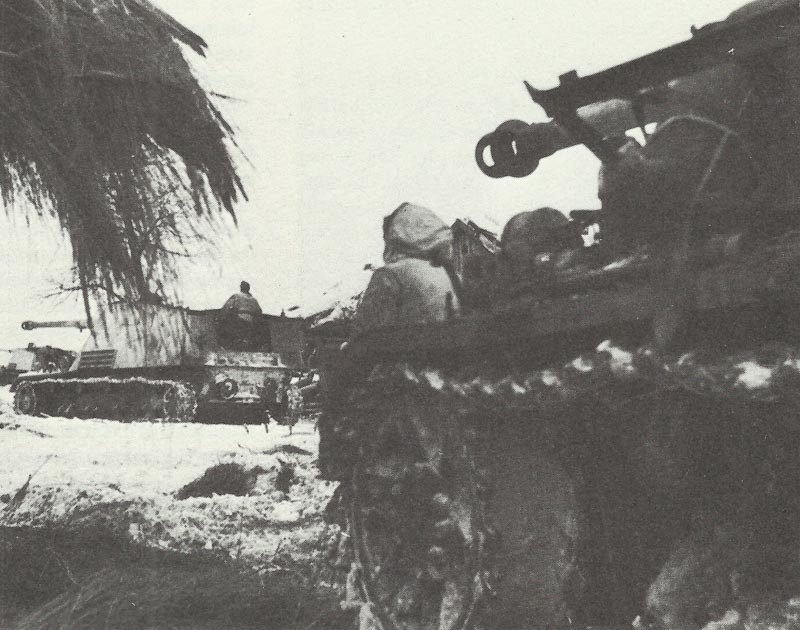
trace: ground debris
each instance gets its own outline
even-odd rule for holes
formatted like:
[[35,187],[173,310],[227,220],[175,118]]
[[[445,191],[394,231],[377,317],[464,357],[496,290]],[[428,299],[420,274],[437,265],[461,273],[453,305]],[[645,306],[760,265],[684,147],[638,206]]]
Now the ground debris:
[[281,460],[279,461],[280,467],[275,480],[275,486],[277,490],[287,495],[289,494],[292,486],[296,481],[295,466],[292,462]]
[[245,630],[270,627],[299,630],[312,624],[323,630],[342,630],[352,626],[352,617],[336,612],[336,594],[309,590],[307,581],[294,572],[273,573],[266,580],[253,570],[213,553],[182,554],[133,544],[115,533],[97,527],[79,528],[0,528],[0,627],[16,630],[49,630],[55,628],[158,630],[216,629]]
[[0,430],[9,430],[13,431],[18,430],[22,430],[37,436],[38,437],[52,437],[51,435],[43,432],[24,427],[18,423],[14,423],[0,422]]
[[293,455],[313,456],[312,452],[292,444],[282,444],[263,451],[263,454],[277,454],[281,453]]
[[10,500],[6,505],[0,518],[0,519],[4,519],[15,512],[20,507],[28,493],[31,481],[33,478],[50,459],[49,455],[33,473],[29,474],[27,479],[23,485],[18,489]]
[[[351,628],[353,619],[337,626],[324,607],[314,611],[315,602],[339,586],[336,576],[324,575],[318,581],[308,575],[318,565],[333,526],[324,521],[323,511],[337,485],[320,479],[316,463],[318,441],[310,420],[300,420],[300,430],[291,435],[283,431],[242,433],[240,426],[207,424],[135,423],[16,415],[11,419],[20,429],[1,431],[0,448],[0,515],[3,525],[21,530],[68,528],[71,532],[102,528],[137,549],[191,558],[209,556],[256,572],[268,591],[277,587],[292,590],[288,607],[293,615],[270,622],[270,612],[258,627],[305,628],[321,617],[313,628]],[[118,568],[113,561],[83,572],[81,564],[97,553],[93,543],[86,540],[80,551],[67,552],[55,544],[58,555],[48,554],[46,561],[61,571],[63,590],[25,606],[26,614],[57,596],[79,592],[65,572],[67,566],[78,585],[84,585],[91,573]],[[216,494],[178,499],[175,492],[203,478],[210,467],[227,464],[229,470],[256,476],[253,490],[238,496],[216,485]],[[200,613],[191,622],[151,619],[150,628],[159,629],[250,628],[234,619],[206,621]],[[116,615],[123,598],[113,607],[108,628],[137,628],[136,622]],[[282,461],[294,467],[287,493],[275,487],[283,466]],[[12,512],[2,511],[35,470],[24,497]],[[24,555],[11,563],[0,563],[0,574],[25,563]],[[0,387],[0,414],[11,398],[7,387]],[[53,616],[50,625],[40,625],[41,630],[62,627]],[[12,624],[0,613],[0,628],[13,628]],[[0,577],[0,602],[9,593]],[[47,432],[53,437],[41,440],[33,431]],[[302,594],[295,590],[294,581],[302,582]],[[86,601],[69,600],[81,609]],[[65,627],[84,628],[80,623]],[[39,588],[28,583],[27,590]],[[155,577],[158,567],[150,567]],[[335,609],[339,595],[332,600]]]
[[208,468],[201,477],[183,486],[176,494],[177,499],[182,500],[192,497],[211,497],[215,495],[247,496],[255,487],[258,475],[266,471],[258,466],[249,469],[238,463],[223,463]]

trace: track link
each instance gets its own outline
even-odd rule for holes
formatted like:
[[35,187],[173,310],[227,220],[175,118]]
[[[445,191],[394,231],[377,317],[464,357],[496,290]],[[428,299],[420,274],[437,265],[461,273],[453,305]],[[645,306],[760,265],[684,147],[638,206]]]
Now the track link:
[[16,412],[25,415],[41,415],[86,418],[106,418],[125,422],[142,421],[192,422],[195,418],[197,403],[195,390],[190,384],[182,381],[160,380],[133,377],[124,379],[104,378],[62,379],[44,379],[19,382],[15,392],[14,404]]
[[482,491],[471,453],[472,445],[459,419],[443,412],[442,406],[416,398],[394,405],[395,412],[385,409],[382,419],[373,418],[371,439],[362,444],[362,456],[354,470],[350,487],[349,520],[362,596],[382,630],[463,630],[474,627],[476,613],[493,579],[487,561],[491,535],[484,516]]

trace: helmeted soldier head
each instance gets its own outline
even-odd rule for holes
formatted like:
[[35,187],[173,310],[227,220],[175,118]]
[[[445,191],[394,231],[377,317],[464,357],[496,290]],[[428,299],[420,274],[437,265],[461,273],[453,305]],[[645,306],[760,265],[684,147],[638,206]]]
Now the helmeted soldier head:
[[548,207],[544,207],[535,210],[518,213],[509,220],[505,226],[501,236],[501,246],[503,254],[506,258],[519,262],[531,261],[535,255],[548,251],[558,245],[554,233],[555,229],[568,223],[567,217],[558,210]]

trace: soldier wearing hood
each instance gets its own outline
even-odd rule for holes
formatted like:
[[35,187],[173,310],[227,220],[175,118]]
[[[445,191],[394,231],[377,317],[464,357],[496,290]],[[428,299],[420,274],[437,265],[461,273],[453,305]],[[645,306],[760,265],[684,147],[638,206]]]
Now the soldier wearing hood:
[[403,203],[390,215],[384,219],[383,233],[385,245],[383,257],[385,266],[375,271],[359,305],[354,322],[354,331],[356,335],[375,329],[410,324],[419,324],[444,321],[457,315],[460,310],[458,283],[449,265],[452,254],[452,231],[432,210],[409,203]]
[[[461,306],[457,293],[458,282],[450,266],[452,251],[452,234],[450,228],[429,209],[409,203],[403,203],[384,220],[383,231],[385,247],[383,256],[385,265],[374,272],[354,316],[352,331],[354,337],[381,328],[444,321],[458,314]],[[337,441],[337,423],[340,415],[346,417],[350,412],[346,399],[338,397],[337,393],[346,392],[358,367],[347,363],[346,354],[341,354],[323,370],[321,387],[328,411],[320,421],[320,466],[327,478],[341,480],[347,478],[347,461],[356,454],[344,455],[349,445]]]

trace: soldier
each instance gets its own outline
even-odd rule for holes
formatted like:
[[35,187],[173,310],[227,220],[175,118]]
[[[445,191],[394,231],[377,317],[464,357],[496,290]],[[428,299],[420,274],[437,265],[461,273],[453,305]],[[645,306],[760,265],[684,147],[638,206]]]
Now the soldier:
[[[354,565],[383,627],[391,627],[389,617],[416,617],[414,627],[456,627],[460,618],[464,625],[483,596],[477,581],[498,587],[494,603],[483,615],[490,628],[550,628],[567,626],[577,591],[574,558],[578,524],[574,487],[542,419],[488,409],[454,408],[451,400],[402,387],[353,403],[345,397],[329,407],[346,419],[338,427],[334,412],[320,424],[320,464],[326,466],[322,453],[335,453],[338,460],[348,459],[353,469],[332,473],[345,480],[343,500],[351,500],[350,529],[362,566]],[[365,335],[377,329],[446,321],[460,313],[459,286],[448,266],[451,243],[450,229],[428,209],[404,203],[384,221],[385,266],[375,272],[355,316],[355,337]],[[337,380],[362,380],[365,364],[356,360],[336,375]],[[350,429],[360,436],[356,445],[335,441]],[[495,583],[488,566],[502,566],[502,583]],[[331,383],[332,392],[348,392],[347,385]]]
[[246,281],[240,282],[240,292],[233,294],[225,303],[222,308],[226,310],[230,310],[235,311],[241,320],[253,322],[254,315],[261,314],[262,310],[258,302],[250,292],[250,284]]
[[[358,307],[353,324],[353,335],[358,336],[377,329],[394,326],[442,321],[456,315],[460,309],[458,281],[449,264],[452,251],[452,234],[450,229],[431,209],[405,202],[384,219],[383,228],[385,266],[374,272]],[[329,365],[320,388],[326,394],[328,413],[320,420],[320,467],[329,478],[344,479],[347,474],[340,462],[347,457],[330,457],[332,453],[342,454],[347,448],[343,445],[333,447],[336,431],[334,418],[347,413],[337,395],[347,390],[359,367],[347,364],[344,352],[335,357],[328,355],[324,362],[337,364],[336,369]]]
[[261,314],[262,310],[256,298],[251,295],[249,283],[243,280],[240,284],[240,292],[233,294],[225,303],[222,308],[223,314],[223,327],[232,340],[237,344],[247,347],[253,344],[255,336],[255,325],[256,316]]
[[355,318],[355,335],[362,334],[369,330],[383,327],[444,321],[456,315],[460,311],[459,284],[449,265],[452,254],[452,234],[450,228],[429,209],[409,203],[403,203],[390,215],[384,219],[383,233],[385,245],[383,257],[385,266],[375,271],[360,303]]
[[673,243],[687,232],[693,238],[742,231],[755,222],[753,209],[758,199],[759,185],[758,169],[748,147],[737,132],[710,119],[694,115],[679,115],[660,124],[643,147],[630,140],[619,149],[619,162],[601,167],[598,195],[606,215],[607,236],[616,242],[622,240],[627,246],[645,243]]
[[[513,282],[531,279],[542,267],[542,257],[564,248],[563,236],[558,230],[569,224],[569,219],[561,212],[551,207],[543,207],[535,210],[522,212],[515,215],[506,223],[501,236],[501,256],[503,263],[503,276],[506,281]],[[575,246],[580,246],[580,242],[576,242]]]

